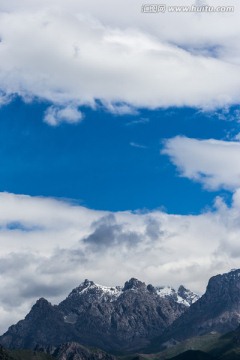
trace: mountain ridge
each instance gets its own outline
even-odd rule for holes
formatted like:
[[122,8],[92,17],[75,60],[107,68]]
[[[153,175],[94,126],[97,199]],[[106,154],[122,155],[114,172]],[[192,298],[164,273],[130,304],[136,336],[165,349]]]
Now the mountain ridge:
[[137,351],[149,353],[168,347],[188,339],[213,332],[223,334],[235,329],[240,324],[240,269],[234,269],[227,273],[217,275],[210,278],[205,292],[201,298],[189,290],[181,286],[176,290],[170,287],[155,287],[133,278],[125,282],[123,286],[110,287],[99,285],[87,279],[71,291],[67,297],[57,305],[53,305],[44,298],[38,299],[24,319],[9,328],[7,332],[0,337],[0,343],[7,348],[26,348],[33,349],[37,346],[59,346],[64,343],[75,342],[87,346],[93,346],[115,354],[119,352],[130,353]]
[[[7,332],[0,337],[0,343],[9,348],[33,348],[37,345],[46,345],[50,344],[57,345],[71,341],[79,342],[84,345],[96,346],[107,351],[131,351],[147,345],[151,339],[161,333],[178,317],[185,311],[190,304],[186,305],[187,300],[180,297],[175,290],[167,294],[159,294],[159,290],[150,284],[148,285],[132,277],[123,287],[108,287],[96,284],[92,281],[86,280],[70,292],[66,299],[54,306],[44,298],[39,298],[25,318],[25,319],[10,327]],[[184,288],[185,293],[190,292]]]
[[176,343],[195,336],[200,336],[212,332],[216,332],[223,334],[236,329],[240,323],[240,269],[234,269],[227,273],[219,274],[210,278],[205,293],[194,303],[178,318],[169,326],[159,338],[153,341],[153,346],[154,348],[158,342],[160,348],[169,342]]

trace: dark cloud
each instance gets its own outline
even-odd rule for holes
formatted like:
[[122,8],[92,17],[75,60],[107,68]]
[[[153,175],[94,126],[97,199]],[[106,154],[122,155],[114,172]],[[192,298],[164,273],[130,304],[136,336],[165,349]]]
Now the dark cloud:
[[133,246],[142,240],[142,234],[132,231],[126,230],[126,226],[123,224],[118,224],[114,215],[110,214],[103,217],[99,220],[94,223],[93,224],[94,231],[88,236],[83,239],[84,243],[89,245],[92,248],[99,250],[109,248],[123,244],[128,244],[128,246]]
[[147,220],[146,224],[146,228],[145,232],[148,237],[152,240],[158,240],[165,235],[164,231],[161,230],[161,225],[159,221],[152,217],[149,217]]
[[21,271],[29,267],[29,266],[35,259],[34,255],[26,253],[11,253],[6,256],[0,258],[0,272],[2,276],[5,273],[9,274],[18,273],[20,269]]

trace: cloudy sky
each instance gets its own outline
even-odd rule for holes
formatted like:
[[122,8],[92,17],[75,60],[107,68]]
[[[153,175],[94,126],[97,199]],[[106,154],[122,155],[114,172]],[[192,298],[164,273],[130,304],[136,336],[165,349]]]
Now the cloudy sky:
[[195,12],[169,11],[168,6],[192,6],[191,0],[167,0],[165,13],[143,13],[141,0],[88,0],[10,0],[1,0],[0,5],[0,246],[0,332],[6,331],[8,326],[25,316],[34,302],[41,296],[56,304],[86,278],[105,285],[121,285],[132,276],[155,285],[185,286],[199,293],[203,293],[210,276],[239,267],[240,261],[240,31],[240,3],[236,0],[222,0],[196,1],[194,6],[233,6],[235,11]]

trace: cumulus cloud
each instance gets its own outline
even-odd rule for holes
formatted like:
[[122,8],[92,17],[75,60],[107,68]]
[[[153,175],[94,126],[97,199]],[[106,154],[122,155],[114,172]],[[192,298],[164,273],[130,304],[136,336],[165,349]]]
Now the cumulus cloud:
[[[228,5],[235,5],[235,13],[183,13],[143,14],[138,0],[134,0],[130,3],[125,0],[112,2],[105,0],[99,4],[92,0],[87,2],[74,0],[68,1],[37,1],[33,3],[29,0],[18,2],[14,1],[8,2],[3,0],[0,9],[0,77],[1,91],[8,96],[17,94],[25,99],[41,99],[53,102],[55,107],[73,104],[78,107],[84,104],[95,107],[100,103],[108,110],[117,114],[136,113],[136,109],[144,107],[151,108],[174,106],[191,106],[207,108],[226,106],[239,102],[240,98],[240,49],[238,38],[240,32],[238,18],[239,4],[232,0]],[[73,109],[66,114],[66,110],[53,107],[48,110],[45,120],[53,126],[67,119],[74,122],[80,119]],[[189,5],[189,0],[183,0],[181,5]],[[213,0],[213,5],[220,6],[219,1]],[[176,5],[173,0],[167,4]]]
[[82,113],[75,107],[71,106],[62,107],[50,106],[46,111],[44,117],[44,121],[48,124],[52,126],[56,126],[64,122],[73,124],[82,121],[83,117]]
[[210,190],[225,189],[233,191],[240,187],[240,165],[239,161],[240,153],[240,143],[237,141],[224,141],[211,139],[205,140],[200,140],[179,136],[166,140],[162,153],[168,155],[173,163],[178,168],[180,175],[199,182],[203,184],[205,188]]
[[[195,291],[203,292],[210,276],[239,266],[240,253],[236,251],[240,234],[240,193],[238,189],[234,194],[231,207],[227,206],[222,199],[218,198],[212,211],[193,216],[174,215],[158,211],[143,213],[94,211],[69,202],[55,199],[34,197],[4,193],[0,193],[0,278],[1,284],[0,313],[2,317],[1,328],[2,333],[10,325],[24,316],[36,299],[42,296],[56,304],[86,277],[104,285],[120,285],[133,276],[146,282],[160,285],[169,284],[177,287],[182,283]],[[18,226],[7,226],[14,223]]]

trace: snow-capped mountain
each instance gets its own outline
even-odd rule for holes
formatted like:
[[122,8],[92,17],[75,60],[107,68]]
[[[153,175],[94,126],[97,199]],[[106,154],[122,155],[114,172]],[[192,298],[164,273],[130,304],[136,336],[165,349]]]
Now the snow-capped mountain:
[[[126,289],[126,283],[124,287],[119,286],[113,287],[109,287],[97,284],[87,279],[82,283],[69,294],[69,298],[70,297],[80,296],[87,292],[90,301],[91,297],[94,302],[97,297],[99,301],[103,302],[107,301],[111,302],[116,300]],[[153,287],[152,285],[148,285],[147,289],[152,289],[152,291],[156,291],[156,293],[159,297],[167,299],[184,305],[188,307],[199,299],[200,296],[193,292],[187,289],[182,285],[178,289],[177,291],[173,288],[169,286],[159,286]],[[142,283],[136,279],[131,279],[136,281],[131,286],[129,290],[137,290]]]
[[212,277],[209,281],[205,294],[201,298],[181,285],[177,291],[170,287],[155,287],[133,278],[126,282],[123,286],[109,287],[96,284],[92,281],[86,280],[70,292],[67,298],[58,305],[52,305],[43,298],[39,299],[26,317],[15,325],[11,326],[5,334],[0,337],[0,344],[8,348],[28,348],[33,349],[37,346],[45,348],[49,346],[57,347],[61,344],[74,342],[100,348],[111,352],[116,351],[141,351],[145,349],[161,349],[164,344],[178,342],[192,337],[210,333],[212,331],[224,334],[230,330],[234,330],[240,322],[240,270],[234,270],[228,273]]
[[96,346],[106,350],[130,350],[142,348],[148,344],[150,340],[162,333],[170,324],[186,310],[187,306],[174,300],[175,299],[159,296],[154,286],[146,284],[136,279],[132,278],[121,287],[107,287],[96,284],[92,281],[86,280],[72,291],[67,298],[57,306],[53,306],[45,299],[38,300],[24,320],[11,327],[0,339],[0,341],[4,346],[12,348],[33,348],[37,345],[46,346],[50,344],[56,346],[66,342],[76,341],[85,345]]
[[89,297],[89,300],[92,299],[92,301],[96,301],[97,298],[100,301],[109,301],[111,302],[115,300],[121,295],[123,287],[119,286],[113,287],[109,287],[97,284],[92,281],[85,279],[86,280],[82,283],[76,288],[72,290],[68,297],[70,298],[72,297],[81,296],[85,293],[87,293]]
[[187,289],[182,285],[178,288],[177,292],[174,288],[173,288],[169,286],[161,287],[156,287],[157,294],[161,297],[171,299],[176,302],[184,305],[189,307],[191,305],[195,302],[200,298],[200,296],[193,292]]

